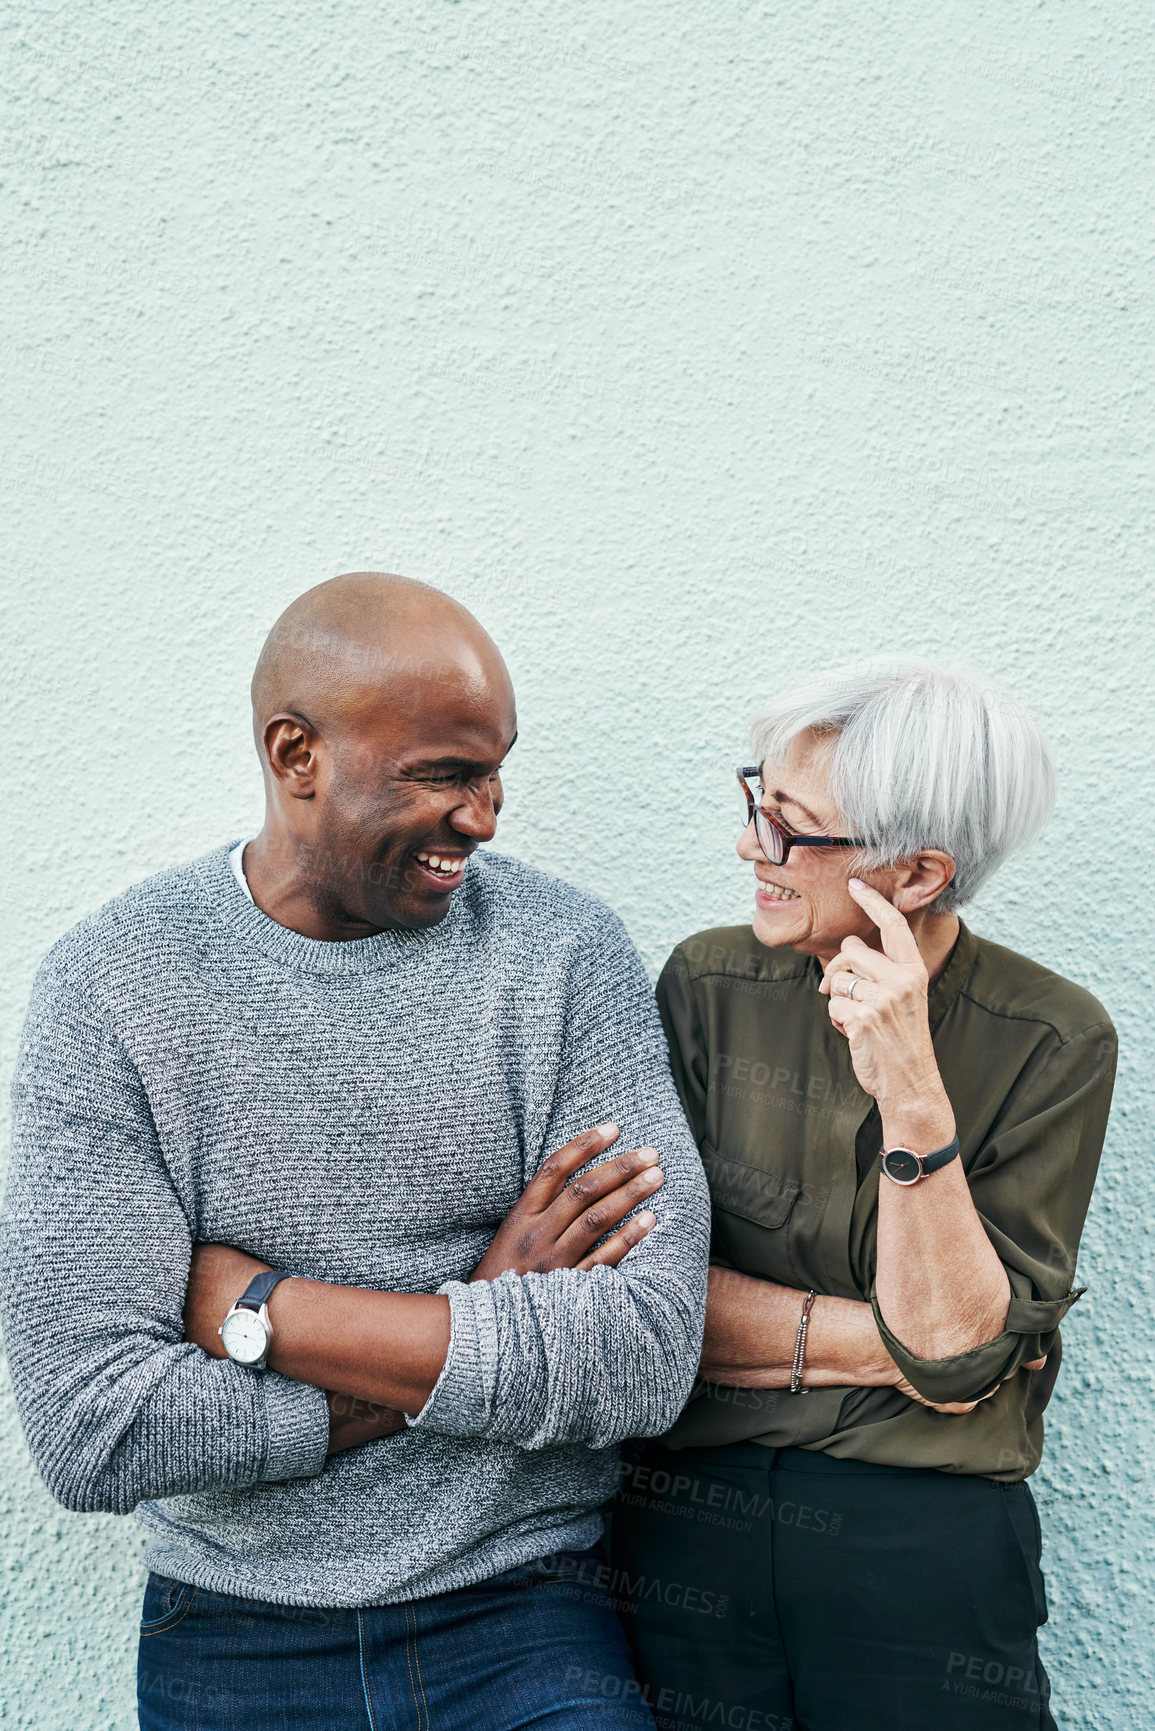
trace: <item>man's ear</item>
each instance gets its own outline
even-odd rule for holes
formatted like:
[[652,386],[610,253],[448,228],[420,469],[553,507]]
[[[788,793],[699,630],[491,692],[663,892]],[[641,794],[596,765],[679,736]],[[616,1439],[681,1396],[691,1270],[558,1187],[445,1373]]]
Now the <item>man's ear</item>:
[[940,850],[926,850],[901,870],[892,900],[898,910],[907,916],[930,907],[954,877],[956,868],[954,858]]
[[308,799],[315,794],[318,765],[319,735],[305,718],[286,712],[270,718],[263,727],[262,738],[267,763],[271,772],[286,794],[293,798]]

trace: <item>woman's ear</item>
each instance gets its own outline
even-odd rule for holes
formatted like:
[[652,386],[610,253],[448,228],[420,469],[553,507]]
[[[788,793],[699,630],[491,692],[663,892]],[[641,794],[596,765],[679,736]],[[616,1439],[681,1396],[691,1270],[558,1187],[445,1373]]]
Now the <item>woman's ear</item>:
[[930,907],[954,877],[956,868],[954,858],[940,850],[926,850],[901,872],[892,899],[897,909],[907,916]]

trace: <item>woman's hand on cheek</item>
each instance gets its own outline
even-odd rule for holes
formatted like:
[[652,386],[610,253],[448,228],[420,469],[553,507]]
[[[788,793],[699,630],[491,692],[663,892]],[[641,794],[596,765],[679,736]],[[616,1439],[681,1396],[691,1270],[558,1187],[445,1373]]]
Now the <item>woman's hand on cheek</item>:
[[944,1094],[931,1039],[928,1016],[928,973],[906,919],[885,897],[859,879],[848,880],[852,896],[879,928],[883,947],[881,953],[854,935],[845,939],[838,954],[828,963],[819,989],[828,995],[831,1021],[846,1036],[859,1085],[877,1101],[884,1117],[942,1105]]

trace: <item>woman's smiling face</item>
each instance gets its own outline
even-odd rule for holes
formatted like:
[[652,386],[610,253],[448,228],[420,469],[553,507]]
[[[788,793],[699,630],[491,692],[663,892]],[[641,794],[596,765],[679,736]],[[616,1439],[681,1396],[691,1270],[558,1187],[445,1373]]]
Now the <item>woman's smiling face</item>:
[[[846,936],[857,935],[869,939],[876,929],[847,889],[856,856],[854,849],[792,848],[785,863],[773,865],[764,857],[751,822],[736,845],[739,857],[754,864],[756,883],[753,931],[758,940],[769,947],[789,946],[825,960],[836,953]],[[828,744],[803,734],[794,741],[786,761],[775,770],[766,766],[761,805],[789,835],[837,835],[845,832],[828,789],[827,766]],[[888,872],[871,872],[867,880],[888,895]]]

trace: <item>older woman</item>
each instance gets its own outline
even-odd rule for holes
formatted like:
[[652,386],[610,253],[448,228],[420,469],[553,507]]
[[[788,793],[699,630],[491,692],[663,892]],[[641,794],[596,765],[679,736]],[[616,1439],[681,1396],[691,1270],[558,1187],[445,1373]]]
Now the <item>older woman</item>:
[[1076,1250],[1102,1147],[1114,1071],[1115,1035],[1103,1008],[1082,988],[968,930],[956,913],[1001,862],[1040,833],[1052,807],[1052,767],[1034,724],[1016,705],[977,682],[922,665],[860,666],[825,676],[773,705],[753,726],[755,765],[738,773],[749,819],[737,851],[755,870],[753,925],[707,931],[678,946],[658,987],[675,1076],[710,1178],[714,1207],[713,1265],[701,1384],[671,1434],[639,1450],[625,1472],[615,1523],[615,1583],[651,1706],[663,1731],[716,1724],[745,1731],[854,1731],[1053,1726],[1035,1632],[1046,1616],[1037,1514],[1026,1480],[1041,1458],[1043,1413],[1060,1367],[1058,1323],[1073,1302]]

